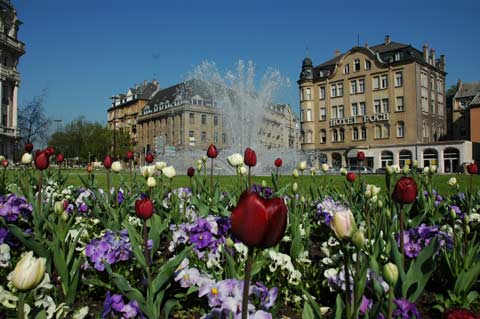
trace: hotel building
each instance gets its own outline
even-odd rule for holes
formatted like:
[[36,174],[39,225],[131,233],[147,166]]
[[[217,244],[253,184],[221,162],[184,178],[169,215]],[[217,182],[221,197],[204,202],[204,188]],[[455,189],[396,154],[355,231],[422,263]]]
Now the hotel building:
[[17,17],[16,10],[8,0],[0,0],[0,155],[8,156],[6,157],[12,160],[15,147],[20,137],[17,125],[18,109],[18,92],[20,81],[20,74],[17,70],[17,66],[19,59],[25,52],[25,47],[24,43],[18,40],[17,37],[19,27],[22,23]]
[[420,167],[436,164],[441,172],[457,171],[461,163],[471,160],[471,143],[464,141],[446,141],[445,80],[446,73],[444,54],[437,59],[435,51],[424,44],[422,52],[410,45],[394,42],[387,36],[383,44],[362,47],[356,46],[342,54],[336,50],[334,58],[315,66],[310,58],[304,58],[299,81],[302,143],[302,149],[311,165],[317,167],[322,163],[327,163],[336,168],[357,164],[356,153],[362,150],[366,155],[365,165],[374,169],[394,164],[405,165],[417,159]]

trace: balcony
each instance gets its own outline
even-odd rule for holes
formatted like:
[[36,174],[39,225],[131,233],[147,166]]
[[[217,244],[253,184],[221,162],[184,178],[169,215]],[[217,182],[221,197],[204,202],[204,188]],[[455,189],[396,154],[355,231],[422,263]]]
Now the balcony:
[[18,133],[18,129],[8,127],[1,125],[0,126],[0,135],[4,135],[10,137],[15,138],[18,136],[17,131]]
[[24,43],[4,34],[0,34],[0,43],[16,51],[22,55],[26,52],[25,49],[25,45]]

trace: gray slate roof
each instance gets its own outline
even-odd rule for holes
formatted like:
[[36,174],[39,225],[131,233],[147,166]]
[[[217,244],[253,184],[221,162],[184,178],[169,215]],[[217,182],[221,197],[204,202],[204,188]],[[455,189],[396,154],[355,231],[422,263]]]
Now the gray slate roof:
[[455,96],[457,98],[472,97],[476,95],[480,92],[480,82],[474,82],[470,83],[462,83],[460,90],[458,90]]

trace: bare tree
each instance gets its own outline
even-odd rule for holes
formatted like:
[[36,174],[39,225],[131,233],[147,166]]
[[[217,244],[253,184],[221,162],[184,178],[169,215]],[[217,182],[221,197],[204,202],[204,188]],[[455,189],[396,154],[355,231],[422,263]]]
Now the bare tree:
[[45,88],[41,93],[19,109],[18,126],[23,143],[34,142],[39,140],[44,141],[48,138],[48,127],[52,121],[46,116],[44,109],[44,105],[47,95],[47,91]]

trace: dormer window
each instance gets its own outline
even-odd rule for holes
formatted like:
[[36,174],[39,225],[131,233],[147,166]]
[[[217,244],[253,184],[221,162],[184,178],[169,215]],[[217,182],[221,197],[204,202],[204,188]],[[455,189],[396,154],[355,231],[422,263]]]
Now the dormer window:
[[355,59],[354,64],[354,70],[355,72],[360,71],[360,59]]
[[398,53],[395,53],[394,59],[395,61],[399,61],[401,57],[400,52],[396,52]]
[[371,61],[366,59],[365,62],[365,70],[370,70],[371,68]]
[[344,68],[344,74],[349,74],[349,64],[346,64]]

